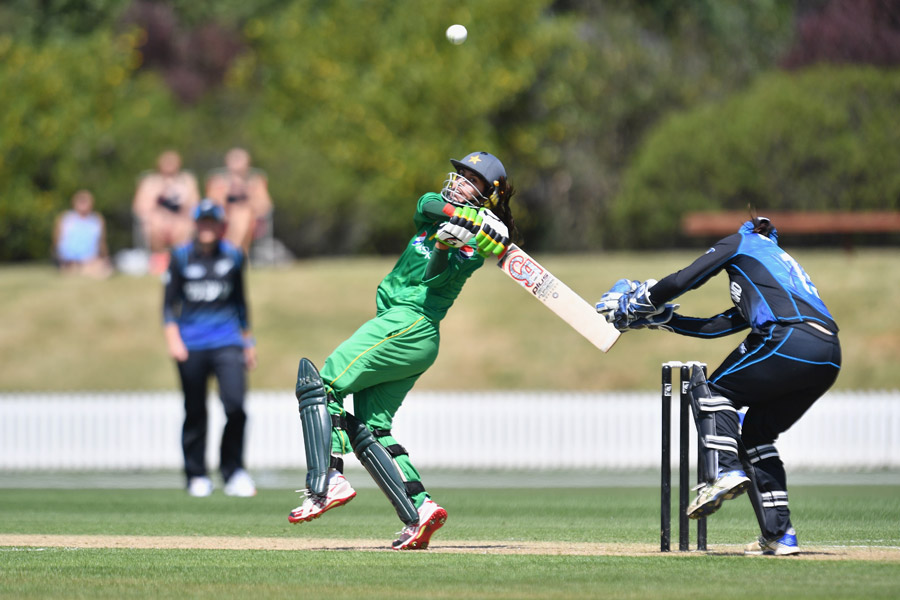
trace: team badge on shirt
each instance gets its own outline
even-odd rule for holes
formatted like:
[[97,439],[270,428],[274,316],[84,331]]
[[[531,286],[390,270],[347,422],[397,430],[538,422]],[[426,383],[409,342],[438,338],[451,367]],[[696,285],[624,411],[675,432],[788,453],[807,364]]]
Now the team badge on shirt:
[[229,272],[234,266],[234,261],[230,258],[224,258],[217,261],[216,262],[213,268],[214,273],[219,276],[223,276]]
[[206,274],[206,269],[203,265],[199,264],[188,264],[184,269],[183,274],[186,279],[198,279],[203,278]]

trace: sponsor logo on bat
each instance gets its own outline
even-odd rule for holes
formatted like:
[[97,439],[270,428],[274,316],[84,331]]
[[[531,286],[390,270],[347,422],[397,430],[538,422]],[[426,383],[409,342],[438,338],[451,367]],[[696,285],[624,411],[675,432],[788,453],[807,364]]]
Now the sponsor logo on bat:
[[507,265],[507,269],[510,275],[523,286],[530,289],[534,287],[539,281],[543,281],[544,269],[537,263],[528,257],[521,254],[515,254],[509,258]]

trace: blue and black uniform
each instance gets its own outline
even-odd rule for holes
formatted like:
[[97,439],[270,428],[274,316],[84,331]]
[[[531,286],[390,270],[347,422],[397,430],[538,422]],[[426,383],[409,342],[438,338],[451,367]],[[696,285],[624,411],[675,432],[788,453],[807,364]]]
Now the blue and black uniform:
[[244,289],[245,256],[241,250],[222,239],[213,253],[205,254],[192,242],[173,250],[166,279],[163,310],[165,323],[176,323],[188,352],[187,360],[177,364],[184,395],[185,415],[182,438],[187,479],[206,475],[205,456],[207,429],[207,385],[210,375],[215,375],[227,420],[221,441],[220,470],[226,482],[236,470],[243,468],[244,433],[246,420],[244,405],[246,386],[244,347],[244,332],[249,331],[248,311]]
[[[786,478],[783,464],[774,445],[778,435],[793,425],[835,382],[841,366],[841,352],[837,325],[805,271],[792,257],[777,245],[777,233],[773,228],[768,236],[753,232],[754,224],[748,221],[734,234],[722,239],[689,266],[664,278],[651,288],[651,301],[658,307],[699,286],[723,270],[728,274],[733,308],[710,318],[694,318],[675,314],[667,324],[675,333],[700,338],[715,338],[749,329],[749,334],[709,377],[709,387],[715,393],[729,399],[735,409],[748,408],[741,427],[734,411],[715,412],[716,434],[736,438],[740,437],[757,472],[767,531],[762,532],[766,538],[780,538],[790,527]],[[742,469],[736,453],[719,452],[719,464],[724,471]]]

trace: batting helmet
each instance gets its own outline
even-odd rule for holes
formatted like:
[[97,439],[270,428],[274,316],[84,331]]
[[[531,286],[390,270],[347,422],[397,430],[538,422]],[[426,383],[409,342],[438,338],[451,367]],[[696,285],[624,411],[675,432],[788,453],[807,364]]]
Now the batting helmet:
[[451,163],[458,172],[462,169],[467,169],[475,173],[489,185],[489,196],[483,198],[485,204],[491,206],[495,205],[504,191],[507,175],[505,168],[498,158],[487,152],[472,152],[460,160],[450,159]]

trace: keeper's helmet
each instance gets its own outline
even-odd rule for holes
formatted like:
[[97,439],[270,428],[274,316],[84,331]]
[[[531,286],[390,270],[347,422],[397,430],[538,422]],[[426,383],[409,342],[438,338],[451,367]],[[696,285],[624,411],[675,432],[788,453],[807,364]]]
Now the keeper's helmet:
[[[443,198],[449,203],[459,206],[467,205],[491,208],[495,206],[507,189],[505,168],[498,158],[488,152],[472,152],[460,160],[451,159],[450,162],[457,171],[449,173],[441,193]],[[472,182],[465,178],[460,172],[465,169],[474,172],[488,185],[488,193],[480,193],[481,185],[476,182]],[[472,185],[479,192],[475,198],[469,198],[458,190],[458,179],[463,179]]]

